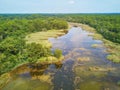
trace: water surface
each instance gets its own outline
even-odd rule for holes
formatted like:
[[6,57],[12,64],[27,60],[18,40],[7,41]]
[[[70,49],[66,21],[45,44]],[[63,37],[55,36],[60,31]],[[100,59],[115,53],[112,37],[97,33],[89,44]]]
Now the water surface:
[[[49,40],[52,44],[51,52],[52,51],[56,49],[61,49],[63,52],[64,57],[65,57],[63,61],[59,62],[57,62],[54,64],[31,64],[23,65],[11,72],[11,81],[1,90],[120,90],[120,86],[117,84],[120,79],[120,66],[119,64],[115,64],[111,62],[106,59],[107,54],[106,49],[103,45],[102,41],[98,40],[94,40],[91,36],[89,36],[90,33],[81,29],[80,27],[72,27],[66,35],[56,38],[50,38]],[[97,45],[97,47],[92,47],[93,43]]]

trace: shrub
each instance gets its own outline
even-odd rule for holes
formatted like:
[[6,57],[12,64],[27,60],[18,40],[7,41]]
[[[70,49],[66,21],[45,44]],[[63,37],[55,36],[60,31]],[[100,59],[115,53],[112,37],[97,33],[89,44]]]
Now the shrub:
[[57,48],[54,52],[54,56],[57,58],[60,58],[62,55],[62,50],[58,49]]

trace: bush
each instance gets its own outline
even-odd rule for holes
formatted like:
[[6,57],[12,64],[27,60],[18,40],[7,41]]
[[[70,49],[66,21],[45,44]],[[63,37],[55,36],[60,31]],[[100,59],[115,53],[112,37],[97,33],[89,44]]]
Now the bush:
[[51,48],[48,48],[41,44],[32,43],[27,45],[27,48],[26,51],[27,49],[26,53],[28,54],[28,57],[33,58],[37,58],[49,56],[51,54],[50,49]]
[[62,55],[62,50],[58,49],[57,48],[54,52],[54,56],[57,58],[60,58]]

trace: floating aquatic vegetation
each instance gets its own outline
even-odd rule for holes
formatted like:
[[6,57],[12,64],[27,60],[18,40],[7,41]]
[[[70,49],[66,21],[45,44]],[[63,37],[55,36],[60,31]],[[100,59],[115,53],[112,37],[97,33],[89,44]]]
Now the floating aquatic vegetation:
[[79,57],[78,56],[77,61],[82,62],[86,61],[84,62],[89,61],[90,61],[90,58],[88,57]]

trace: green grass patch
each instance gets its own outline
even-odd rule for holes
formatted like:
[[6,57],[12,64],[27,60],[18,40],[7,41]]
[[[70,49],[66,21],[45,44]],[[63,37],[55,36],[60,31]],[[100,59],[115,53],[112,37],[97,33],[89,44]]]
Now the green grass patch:
[[47,45],[52,45],[48,42],[48,38],[54,37],[55,38],[59,36],[64,35],[66,32],[66,30],[50,30],[46,31],[38,32],[27,35],[25,39],[26,41],[26,43],[41,43]]

